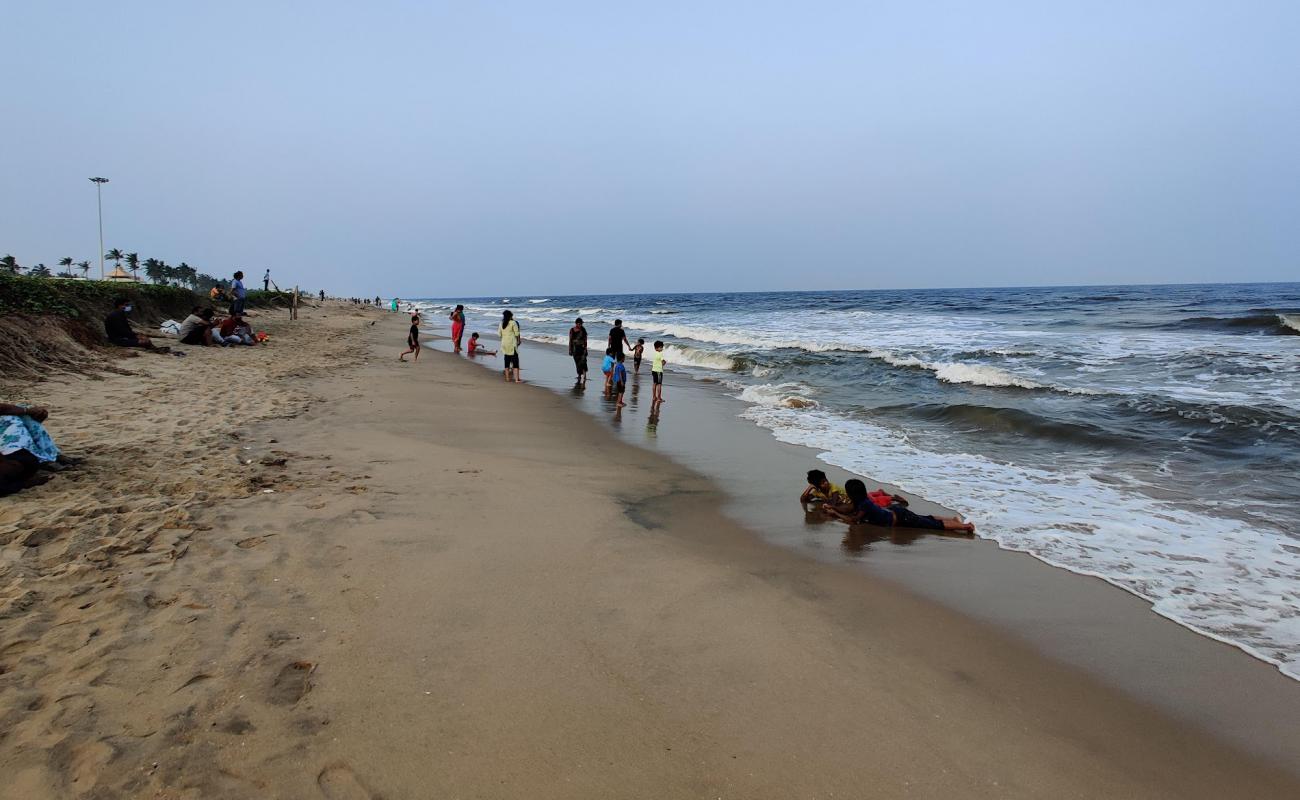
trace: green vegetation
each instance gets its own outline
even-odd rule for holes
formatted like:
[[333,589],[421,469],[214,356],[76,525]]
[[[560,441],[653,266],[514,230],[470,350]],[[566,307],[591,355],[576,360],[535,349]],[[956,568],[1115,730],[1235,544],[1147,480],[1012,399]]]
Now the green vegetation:
[[0,314],[51,314],[75,318],[82,318],[111,308],[114,298],[121,296],[146,300],[150,306],[176,313],[197,304],[199,300],[190,289],[163,285],[81,280],[63,280],[40,277],[15,275],[0,271]]

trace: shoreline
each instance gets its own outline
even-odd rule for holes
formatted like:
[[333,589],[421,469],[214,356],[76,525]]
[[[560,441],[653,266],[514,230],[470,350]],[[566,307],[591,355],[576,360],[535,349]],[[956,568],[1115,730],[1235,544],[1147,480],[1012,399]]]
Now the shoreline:
[[[716,381],[678,372],[669,392],[683,394],[681,403],[668,403],[654,437],[628,434],[645,415],[635,410],[636,384],[630,385],[626,419],[614,422],[611,403],[589,397],[602,395],[597,361],[592,363],[596,382],[585,397],[572,390],[572,363],[561,347],[549,342],[529,342],[524,375],[533,383],[566,397],[622,440],[659,452],[723,485],[728,514],[762,540],[820,561],[848,566],[1020,638],[1046,656],[1082,669],[1131,695],[1282,764],[1293,764],[1300,749],[1300,684],[1268,659],[1158,613],[1149,600],[1101,576],[1073,570],[986,538],[878,531],[855,534],[838,524],[806,520],[791,497],[799,487],[803,468],[824,467],[837,482],[857,474],[826,463],[816,449],[784,442],[739,415],[746,406]],[[858,474],[870,485],[905,494],[920,513],[956,513],[875,476]],[[438,352],[450,353],[450,342],[445,336],[425,334]],[[479,366],[500,364],[489,356]],[[840,548],[826,546],[843,535]]]
[[[110,563],[45,586],[30,606],[3,619],[0,766],[16,778],[6,790],[24,797],[112,794],[326,797],[465,795],[559,797],[622,794],[674,797],[723,796],[1283,796],[1300,785],[1295,776],[1186,726],[991,627],[842,565],[822,563],[763,541],[721,512],[719,487],[678,463],[610,435],[564,398],[539,386],[503,387],[498,377],[433,352],[413,364],[397,365],[403,318],[329,309],[329,324],[309,312],[262,364],[231,362],[220,350],[194,353],[183,371],[166,365],[171,380],[226,373],[245,383],[268,369],[232,438],[214,434],[193,454],[192,432],[167,427],[194,409],[165,407],[148,424],[163,428],[154,461],[130,461],[140,480],[214,462],[191,487],[188,521],[141,502],[132,520],[112,506],[6,558],[59,560],[82,524],[157,521],[175,540],[136,552],[129,524]],[[97,393],[69,392],[55,412],[101,425],[114,418],[98,404],[158,385],[161,366],[143,363],[141,374],[66,382]],[[31,499],[84,497],[58,477]],[[96,456],[78,482],[122,464]]]

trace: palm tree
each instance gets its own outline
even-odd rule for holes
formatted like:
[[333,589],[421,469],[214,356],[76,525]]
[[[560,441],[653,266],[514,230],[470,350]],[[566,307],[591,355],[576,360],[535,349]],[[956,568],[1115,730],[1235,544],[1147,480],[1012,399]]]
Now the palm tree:
[[146,275],[150,281],[156,284],[161,282],[163,277],[162,268],[163,264],[160,260],[152,258],[144,260],[144,268]]
[[180,277],[182,282],[192,288],[197,288],[197,270],[189,265],[185,262],[181,262],[177,268],[177,272]]
[[75,265],[81,270],[83,279],[87,278],[90,267],[90,263],[87,259],[82,261],[78,262],[77,261]]
[[14,275],[19,274],[21,269],[15,257],[11,255],[6,255],[0,259],[0,269]]
[[105,258],[115,261],[115,268],[120,268],[120,262],[124,257],[124,255],[120,249],[114,248],[105,254]]
[[59,262],[59,266],[64,268],[64,272],[70,274],[70,269],[74,262],[73,261],[72,257],[62,257]]
[[51,277],[51,272],[48,267],[42,263],[40,263],[29,269],[28,273],[30,276],[43,277]]
[[140,261],[138,253],[133,252],[126,254],[125,259],[132,274],[133,279],[138,280],[138,269]]

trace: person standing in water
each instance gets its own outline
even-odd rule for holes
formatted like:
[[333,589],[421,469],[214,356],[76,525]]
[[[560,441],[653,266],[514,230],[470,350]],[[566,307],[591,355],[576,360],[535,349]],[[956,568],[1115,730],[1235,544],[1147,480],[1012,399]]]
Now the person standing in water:
[[608,341],[608,346],[616,360],[624,354],[624,345],[631,346],[625,331],[622,327],[622,323],[621,319],[615,319],[614,326],[610,331]]
[[654,352],[652,360],[652,380],[653,384],[652,405],[656,406],[664,402],[663,397],[663,385],[665,360],[664,355],[664,343],[660,341],[654,341]]
[[512,369],[514,382],[521,383],[518,347],[521,341],[521,333],[518,323],[513,318],[513,313],[509,310],[504,310],[500,329],[501,350],[504,360],[504,377],[506,382],[510,382]]
[[454,351],[458,353],[462,351],[462,339],[465,322],[464,306],[459,303],[449,317],[452,321],[451,330],[451,336],[454,346]]
[[578,317],[569,332],[569,341],[568,352],[574,360],[577,378],[581,382],[585,382],[588,369],[587,359],[588,351],[588,336],[582,318]]
[[419,337],[419,328],[420,318],[418,314],[411,315],[411,325],[409,330],[407,343],[408,349],[399,355],[399,360],[405,363],[405,355],[414,353],[413,360],[418,360],[420,348]]

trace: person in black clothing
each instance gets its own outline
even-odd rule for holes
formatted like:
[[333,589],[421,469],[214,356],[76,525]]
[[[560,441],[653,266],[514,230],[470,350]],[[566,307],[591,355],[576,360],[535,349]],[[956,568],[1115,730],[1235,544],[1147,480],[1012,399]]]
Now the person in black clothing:
[[118,297],[114,303],[115,308],[106,316],[104,321],[105,331],[108,341],[115,346],[154,349],[149,337],[134,332],[127,316],[132,309],[129,299],[125,297]]
[[411,325],[408,334],[408,349],[399,355],[399,360],[405,362],[405,355],[414,353],[413,360],[418,360],[418,356],[420,351],[419,330],[420,316],[417,314],[412,314],[411,319]]
[[610,330],[608,344],[616,361],[617,361],[619,356],[623,355],[623,348],[625,344],[631,347],[631,344],[622,325],[621,319],[616,319],[614,323],[614,327]]
[[569,354],[573,357],[578,380],[585,383],[588,368],[587,360],[588,348],[587,340],[588,336],[582,318],[578,317],[569,333]]

